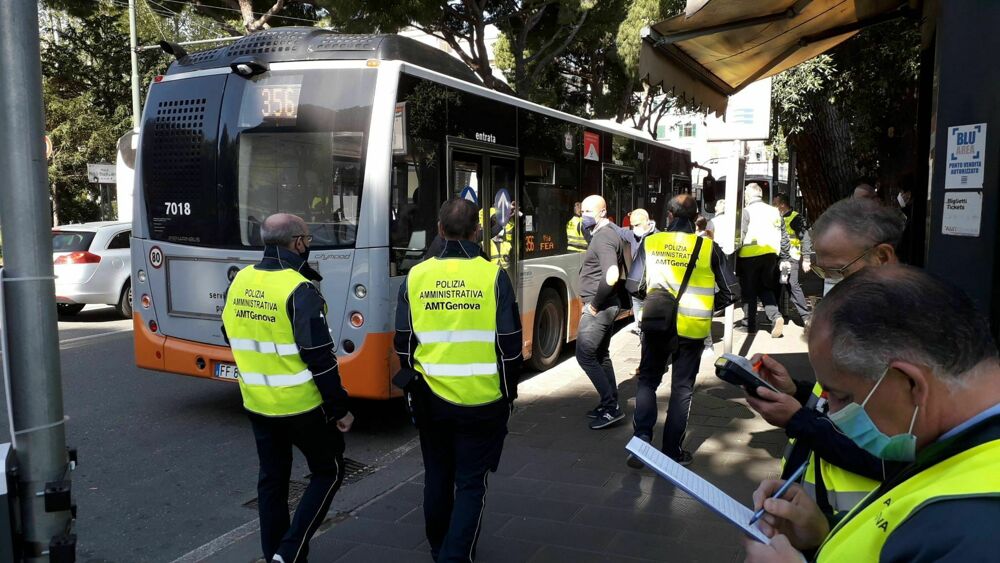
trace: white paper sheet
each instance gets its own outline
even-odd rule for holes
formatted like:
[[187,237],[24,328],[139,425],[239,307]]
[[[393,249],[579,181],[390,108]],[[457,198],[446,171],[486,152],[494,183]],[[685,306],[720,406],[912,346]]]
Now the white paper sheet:
[[770,543],[769,538],[758,529],[757,524],[750,526],[748,524],[754,514],[752,510],[743,505],[709,482],[691,471],[683,467],[643,440],[633,437],[625,448],[634,454],[651,469],[736,526],[752,538],[766,544]]

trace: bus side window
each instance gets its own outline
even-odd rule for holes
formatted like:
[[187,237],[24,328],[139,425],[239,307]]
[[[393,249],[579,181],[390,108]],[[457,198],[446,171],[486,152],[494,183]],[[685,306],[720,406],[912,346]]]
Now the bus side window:
[[526,217],[530,217],[530,225],[526,223],[522,246],[522,259],[527,259],[565,254],[570,251],[567,244],[567,224],[574,215],[574,204],[579,201],[576,189],[561,187],[549,184],[527,183],[524,188],[525,198],[524,213]]
[[440,202],[437,196],[439,177],[436,144],[410,137],[408,145],[412,155],[396,154],[393,161],[392,182],[392,191],[390,199],[390,239],[392,248],[391,259],[396,275],[404,275],[414,266],[422,260],[425,252],[437,233],[437,213]]

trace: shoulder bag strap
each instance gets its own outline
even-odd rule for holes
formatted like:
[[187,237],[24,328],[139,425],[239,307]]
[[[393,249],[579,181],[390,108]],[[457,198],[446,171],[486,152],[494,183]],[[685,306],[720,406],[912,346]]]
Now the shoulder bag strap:
[[693,253],[688,264],[680,287],[677,294],[677,300],[679,301],[687,287],[698,259],[703,242],[703,237],[697,237],[697,238]]

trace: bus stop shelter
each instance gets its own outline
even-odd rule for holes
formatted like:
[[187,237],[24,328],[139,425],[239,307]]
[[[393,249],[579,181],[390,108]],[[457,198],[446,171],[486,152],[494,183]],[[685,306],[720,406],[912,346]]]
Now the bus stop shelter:
[[1000,262],[997,258],[1000,173],[1000,66],[991,59],[1000,48],[1000,37],[994,30],[1000,22],[1000,2],[991,0],[704,0],[689,0],[683,14],[654,24],[644,30],[639,72],[648,80],[705,111],[723,115],[729,97],[755,81],[782,72],[827,51],[867,27],[899,17],[916,18],[922,26],[921,66],[917,136],[921,140],[916,157],[919,175],[912,193],[914,208],[909,228],[924,242],[921,262],[929,271],[951,280],[970,294],[991,318],[995,337],[1000,337]]

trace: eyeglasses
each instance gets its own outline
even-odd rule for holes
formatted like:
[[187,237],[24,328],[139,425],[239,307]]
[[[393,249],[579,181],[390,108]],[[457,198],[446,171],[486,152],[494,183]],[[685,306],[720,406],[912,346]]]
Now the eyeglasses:
[[302,238],[305,243],[310,244],[312,243],[314,237],[311,235],[297,235],[293,237],[293,239],[298,238]]
[[875,247],[868,247],[861,255],[850,261],[847,265],[835,269],[827,268],[817,265],[813,265],[811,268],[821,279],[840,280],[845,277],[845,273],[850,267],[863,258]]

